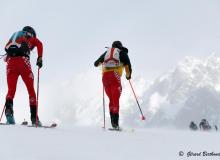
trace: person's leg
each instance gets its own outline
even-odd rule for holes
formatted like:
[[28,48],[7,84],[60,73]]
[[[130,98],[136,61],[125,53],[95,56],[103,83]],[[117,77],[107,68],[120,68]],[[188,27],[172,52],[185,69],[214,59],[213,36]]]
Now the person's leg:
[[29,102],[30,106],[36,106],[37,104],[36,99],[36,95],[34,87],[34,80],[33,73],[30,71],[29,73],[21,74],[22,79],[24,82],[28,91],[29,97]]
[[5,108],[5,112],[7,123],[11,124],[15,124],[13,108],[13,100],[15,95],[17,83],[18,78],[19,74],[16,67],[17,66],[16,61],[17,60],[9,60],[11,61],[7,62],[7,79],[8,91],[6,97]]
[[30,110],[31,114],[31,118],[32,124],[36,124],[36,117],[38,121],[38,125],[41,125],[41,123],[38,118],[37,113],[37,104],[36,95],[34,87],[34,76],[32,71],[31,68],[29,60],[28,60],[24,58],[24,66],[21,72],[21,75],[22,79],[24,82],[28,91],[29,97]]
[[109,109],[111,121],[112,126],[114,126],[113,113],[113,107],[114,109],[113,105],[114,107],[113,102],[113,97],[111,89],[111,86],[106,86],[105,89],[105,91],[109,99]]
[[103,75],[103,82],[105,89],[107,96],[108,94],[109,100],[109,107],[111,119],[111,123],[113,128],[118,128],[119,114],[119,101],[122,89],[121,86],[120,76],[117,73],[113,72],[108,72]]
[[112,79],[113,82],[111,88],[111,92],[113,96],[112,97],[112,111],[113,123],[116,129],[117,128],[119,127],[119,108],[120,104],[119,103],[120,97],[122,90],[120,76],[116,73],[118,72],[114,72],[114,75]]
[[14,97],[16,90],[17,82],[19,74],[14,68],[11,64],[10,67],[8,64],[7,69],[7,78],[8,92],[6,96],[6,100],[8,99],[13,100],[14,98]]
[[111,87],[111,78],[112,80],[111,76],[112,77],[110,73],[106,72],[108,73],[104,73],[103,76],[103,78],[102,79],[104,88],[107,96],[108,96],[109,100],[109,110],[111,121],[112,126],[114,126],[113,119],[113,111],[112,113],[113,109],[113,97]]
[[6,120],[7,122],[5,123],[10,124],[15,124],[14,114],[13,107],[13,100],[9,99],[6,99],[5,106],[5,112]]
[[119,86],[113,86],[111,89],[113,90],[111,91],[113,96],[112,99],[112,105],[113,103],[112,108],[112,112],[111,110],[112,114],[112,120],[115,127],[118,127],[119,125],[119,101],[121,93],[121,87]]
[[34,77],[31,67],[29,60],[25,58],[21,59],[23,60],[23,66],[21,70],[21,75],[22,79],[24,82],[28,91],[29,96],[29,100],[30,106],[32,105],[36,106],[34,105],[37,105],[36,99],[36,95],[34,87]]

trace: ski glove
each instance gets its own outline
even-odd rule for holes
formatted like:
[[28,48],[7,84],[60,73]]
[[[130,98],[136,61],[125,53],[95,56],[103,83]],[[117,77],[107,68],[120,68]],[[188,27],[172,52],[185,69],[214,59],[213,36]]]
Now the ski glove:
[[127,76],[126,74],[126,79],[129,80],[131,79],[131,75]]
[[128,65],[125,65],[126,77],[127,80],[130,80],[131,78],[131,70],[130,70]]
[[38,57],[36,65],[37,65],[40,69],[43,65],[42,57]]

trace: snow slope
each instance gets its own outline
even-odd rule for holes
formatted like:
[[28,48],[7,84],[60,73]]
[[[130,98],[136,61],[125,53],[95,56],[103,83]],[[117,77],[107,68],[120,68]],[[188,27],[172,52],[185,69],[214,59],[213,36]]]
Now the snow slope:
[[[219,132],[204,132],[196,131],[198,132],[179,130],[145,129],[137,129],[133,132],[120,132],[104,131],[98,127],[79,127],[61,126],[55,129],[29,128],[22,126],[0,126],[1,140],[0,154],[1,160],[104,160],[163,160],[161,159],[178,160],[184,159],[191,160],[199,159],[204,160],[209,159],[214,160],[220,158],[220,155],[216,156],[208,156],[187,157],[187,152],[210,152],[219,153],[220,144],[218,140],[220,136]],[[180,150],[185,153],[183,157],[179,156]]]

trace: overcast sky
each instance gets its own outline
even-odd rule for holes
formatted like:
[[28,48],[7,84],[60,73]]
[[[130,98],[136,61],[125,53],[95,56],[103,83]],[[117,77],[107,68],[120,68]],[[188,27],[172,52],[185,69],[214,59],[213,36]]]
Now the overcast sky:
[[[0,17],[1,21],[0,40],[0,46],[4,54],[4,46],[11,34],[26,25],[30,25],[35,28],[38,36],[42,41],[44,45],[44,65],[43,72],[45,79],[51,78],[60,79],[71,77],[72,75],[94,69],[93,64],[94,60],[105,50],[104,46],[110,46],[113,40],[121,40],[124,45],[129,48],[129,54],[134,70],[134,75],[140,75],[146,78],[152,79],[171,68],[186,56],[194,56],[200,58],[206,57],[214,52],[220,55],[220,32],[220,0],[138,0],[134,1],[122,0],[95,0],[91,1],[81,0],[82,1],[68,0],[57,1],[51,0],[19,0],[15,1],[1,0],[0,5]],[[35,61],[35,56],[36,52],[34,52],[31,59]]]

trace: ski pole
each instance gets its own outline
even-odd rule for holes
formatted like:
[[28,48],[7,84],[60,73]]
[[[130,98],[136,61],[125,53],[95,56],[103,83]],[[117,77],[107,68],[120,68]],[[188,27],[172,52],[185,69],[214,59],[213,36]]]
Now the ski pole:
[[37,80],[37,99],[36,112],[36,129],[38,126],[38,106],[39,102],[38,104],[39,94],[39,87],[40,73],[40,67],[38,67],[38,71]]
[[5,104],[0,118],[0,122],[1,122],[3,114],[5,110],[6,107]]
[[105,97],[104,88],[104,84],[103,86],[103,117],[104,127],[103,127],[105,130]]
[[145,120],[145,118],[142,111],[139,103],[137,99],[137,97],[135,93],[132,85],[129,79],[129,83],[133,92],[135,98],[138,106],[141,114],[142,116],[142,120]]
[[[104,83],[103,86],[103,126],[104,124],[103,128],[105,129],[105,96]],[[102,63],[102,72],[104,68],[104,67]]]

